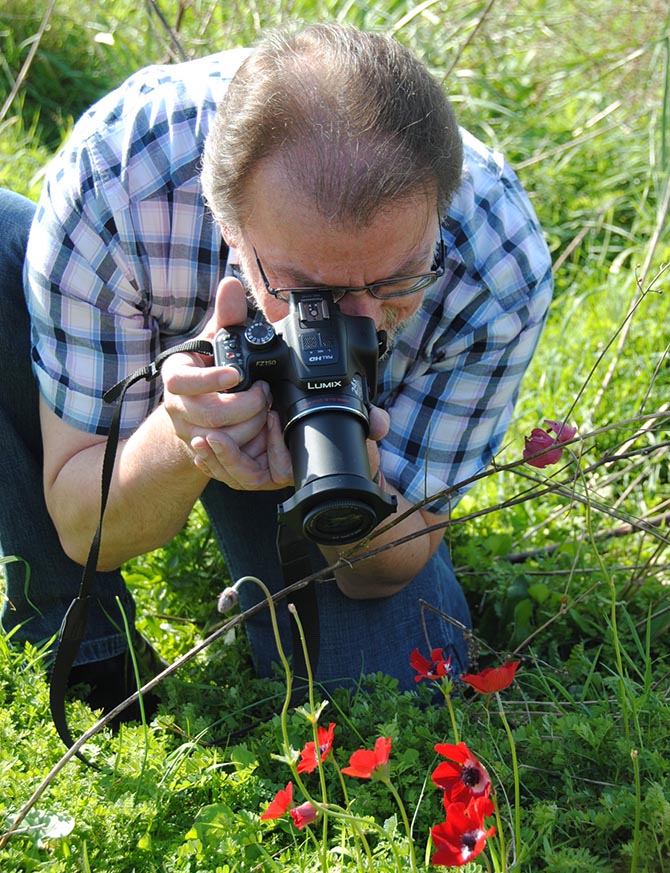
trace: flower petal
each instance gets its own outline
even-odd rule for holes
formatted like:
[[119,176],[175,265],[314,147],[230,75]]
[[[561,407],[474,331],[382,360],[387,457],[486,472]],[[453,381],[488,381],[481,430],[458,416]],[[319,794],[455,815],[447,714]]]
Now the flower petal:
[[351,755],[349,767],[343,768],[342,772],[347,775],[363,779],[370,779],[378,771],[382,771],[388,764],[393,739],[389,738],[379,737],[375,744],[374,750],[358,750]]
[[350,755],[350,765],[341,771],[345,774],[356,778],[369,779],[377,765],[377,760],[374,751],[368,750],[359,750]]
[[293,785],[290,781],[284,789],[279,790],[265,811],[261,816],[261,821],[278,818],[284,815],[289,808],[293,805]]
[[414,678],[417,683],[428,676],[428,672],[432,664],[423,655],[422,657],[417,647],[410,655],[410,666],[418,673]]
[[484,848],[487,839],[495,834],[495,827],[485,829],[484,817],[493,811],[493,804],[488,798],[480,797],[470,801],[467,805],[461,802],[452,803],[449,807],[446,820],[431,829],[431,836],[437,851],[432,858],[433,865],[462,866],[476,857]]
[[435,745],[435,751],[451,760],[463,764],[470,758],[474,757],[472,753],[464,742],[460,742],[457,744],[444,743]]
[[558,443],[566,442],[574,438],[577,433],[577,428],[564,422],[545,420],[544,423],[548,428],[556,434],[556,439]]
[[301,830],[306,826],[314,822],[318,816],[318,812],[310,802],[306,801],[301,805],[290,810],[291,817],[296,827]]
[[471,686],[474,690],[480,693],[487,694],[498,692],[503,690],[511,685],[515,677],[520,661],[513,661],[496,668],[487,668],[476,674],[465,673],[461,675],[460,680]]
[[469,749],[465,743],[461,742],[456,745],[450,744],[436,744],[435,750],[449,759],[439,764],[432,775],[432,781],[444,791],[444,800],[445,806],[461,801],[466,803],[474,797],[487,796],[490,791],[491,782],[490,777],[486,769]]
[[[523,458],[528,464],[537,468],[543,468],[549,465],[557,463],[561,460],[563,450],[549,433],[539,428],[532,429],[530,437],[525,437],[525,447],[523,453]],[[540,456],[538,452],[544,452]]]
[[330,723],[328,728],[319,727],[317,732],[319,748],[317,755],[316,745],[314,741],[308,742],[300,753],[301,759],[297,767],[297,773],[311,773],[319,766],[319,757],[321,762],[325,761],[332,747],[334,735],[335,723]]

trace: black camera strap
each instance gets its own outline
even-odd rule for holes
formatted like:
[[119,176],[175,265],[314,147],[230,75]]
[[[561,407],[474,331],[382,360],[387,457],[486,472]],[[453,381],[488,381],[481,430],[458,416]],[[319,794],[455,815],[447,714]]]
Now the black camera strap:
[[[66,718],[65,699],[70,673],[86,631],[90,600],[99,557],[103,521],[111,484],[119,439],[122,404],[128,389],[141,380],[152,381],[159,376],[164,361],[173,354],[187,352],[213,357],[212,343],[204,340],[191,340],[166,350],[148,365],[136,371],[115,385],[103,395],[104,401],[115,404],[103,457],[101,481],[101,499],[99,519],[82,575],[79,592],[66,612],[59,633],[56,652],[50,675],[50,706],[53,722],[61,739],[69,749],[74,743]],[[280,525],[277,537],[277,546],[286,586],[305,578],[313,572],[306,541]],[[314,670],[318,660],[320,635],[315,583],[311,583],[294,593],[295,605],[304,629],[309,658]],[[294,666],[297,675],[306,675],[306,664],[295,622],[292,621]],[[75,756],[94,769],[100,769],[78,751]]]
[[[193,340],[169,349],[159,355],[153,362],[133,373],[107,391],[103,396],[105,401],[116,403],[111,421],[103,458],[101,481],[101,499],[99,520],[91,545],[83,572],[78,595],[72,602],[65,615],[59,633],[55,658],[52,666],[50,680],[50,707],[53,721],[59,735],[69,749],[74,744],[65,714],[65,697],[70,673],[86,631],[90,599],[99,557],[103,520],[111,484],[119,438],[122,404],[128,389],[142,379],[152,381],[159,376],[162,365],[168,356],[178,352],[196,352],[210,357],[214,353],[209,341]],[[77,757],[85,763],[97,769],[84,755],[78,752]]]

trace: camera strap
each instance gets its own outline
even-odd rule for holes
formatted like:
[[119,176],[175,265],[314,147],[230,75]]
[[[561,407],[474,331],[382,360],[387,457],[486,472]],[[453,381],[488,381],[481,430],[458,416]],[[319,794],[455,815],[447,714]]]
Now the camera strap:
[[[128,389],[141,379],[152,381],[159,376],[162,365],[170,355],[180,352],[194,352],[209,356],[214,355],[210,341],[192,340],[166,350],[149,364],[136,371],[115,385],[102,396],[104,400],[115,404],[103,457],[101,481],[101,499],[99,521],[89,551],[77,596],[72,602],[65,615],[59,633],[55,658],[52,666],[50,680],[50,706],[53,722],[61,739],[69,749],[74,744],[65,714],[65,697],[70,673],[86,631],[90,599],[99,557],[103,520],[111,484],[119,438],[122,404]],[[77,757],[90,766],[99,769],[82,754],[77,751]]]
[[[122,404],[128,389],[140,380],[152,381],[159,376],[164,360],[176,353],[194,353],[213,357],[212,343],[205,340],[191,340],[164,351],[152,362],[131,374],[104,393],[103,398],[107,403],[115,403],[104,453],[102,466],[100,515],[84,568],[78,593],[65,614],[58,636],[56,652],[50,675],[50,708],[53,721],[60,738],[68,748],[74,746],[65,711],[65,700],[70,673],[86,631],[89,607],[99,556],[104,515],[109,495],[119,439]],[[286,586],[305,578],[313,572],[306,541],[287,529],[285,525],[279,525],[277,537],[277,547]],[[314,581],[294,593],[294,602],[304,629],[309,659],[314,670],[318,661],[320,637],[318,608]],[[293,634],[294,669],[297,675],[307,675],[305,658],[295,622],[291,622]],[[80,752],[75,755],[82,761],[95,769],[100,769]]]

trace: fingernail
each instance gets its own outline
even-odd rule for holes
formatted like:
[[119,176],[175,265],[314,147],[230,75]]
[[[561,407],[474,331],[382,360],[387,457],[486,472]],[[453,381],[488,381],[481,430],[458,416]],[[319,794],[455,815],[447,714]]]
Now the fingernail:
[[241,375],[237,369],[230,367],[221,372],[220,381],[220,388],[223,390],[228,390],[238,385],[241,380]]

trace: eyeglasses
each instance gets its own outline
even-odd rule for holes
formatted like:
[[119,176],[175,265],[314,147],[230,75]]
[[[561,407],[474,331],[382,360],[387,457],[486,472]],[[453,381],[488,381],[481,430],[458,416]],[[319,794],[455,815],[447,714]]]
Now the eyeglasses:
[[270,286],[264,269],[255,248],[253,249],[258,269],[266,291],[277,299],[288,303],[290,294],[300,292],[329,291],[335,302],[341,300],[345,294],[367,292],[373,297],[380,300],[396,299],[414,294],[427,288],[444,275],[445,269],[445,246],[441,221],[439,222],[440,232],[439,249],[435,268],[429,272],[421,274],[384,280],[367,285],[350,287],[344,286],[319,286],[274,288]]

